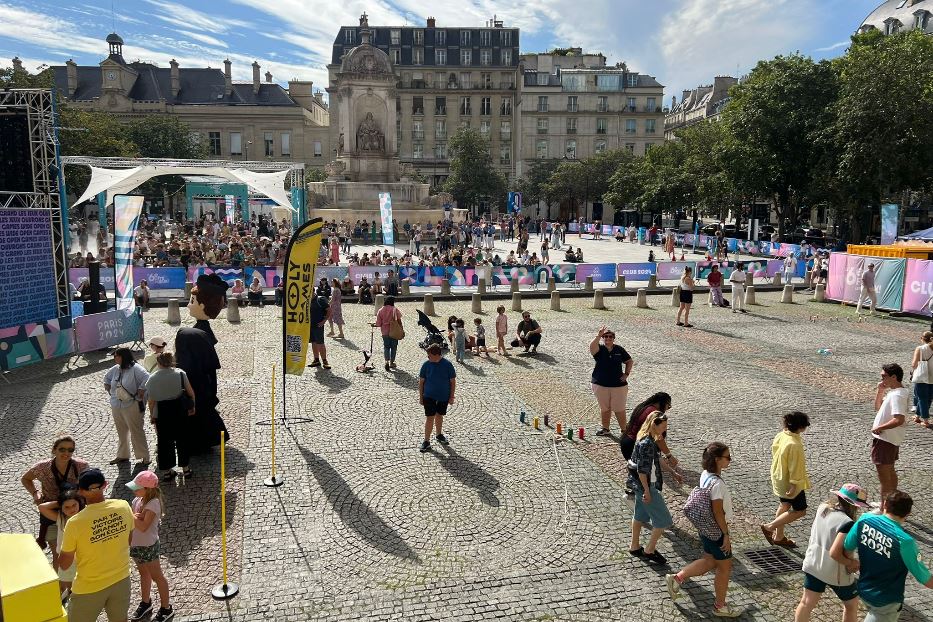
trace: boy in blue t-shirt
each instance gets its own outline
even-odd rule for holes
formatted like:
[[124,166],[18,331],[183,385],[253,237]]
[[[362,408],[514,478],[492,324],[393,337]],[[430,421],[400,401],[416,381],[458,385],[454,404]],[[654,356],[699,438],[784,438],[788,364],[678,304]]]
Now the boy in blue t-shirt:
[[897,620],[903,605],[905,582],[908,571],[924,586],[933,589],[933,579],[929,570],[921,561],[915,540],[901,527],[912,508],[912,499],[906,492],[894,491],[883,500],[882,514],[865,514],[861,516],[846,536],[843,547],[848,551],[858,550],[860,565],[858,584],[858,591],[869,611],[864,622],[893,622]]
[[440,346],[433,344],[426,349],[428,360],[422,364],[419,374],[419,401],[424,406],[425,414],[424,440],[420,447],[422,454],[430,449],[430,436],[433,428],[438,442],[447,446],[449,442],[442,432],[443,417],[446,413],[448,405],[454,403],[456,384],[456,372],[454,367],[447,359],[443,358]]

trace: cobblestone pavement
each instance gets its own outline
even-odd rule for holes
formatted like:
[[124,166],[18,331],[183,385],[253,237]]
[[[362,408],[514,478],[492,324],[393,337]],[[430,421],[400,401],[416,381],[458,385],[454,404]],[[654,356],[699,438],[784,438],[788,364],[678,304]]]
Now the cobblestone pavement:
[[[877,497],[878,484],[868,457],[873,390],[881,363],[895,360],[905,366],[925,322],[883,317],[856,324],[852,308],[817,303],[778,304],[778,294],[762,293],[749,316],[697,305],[692,319],[697,329],[676,328],[669,296],[649,297],[650,309],[635,309],[633,297],[607,297],[608,311],[592,310],[585,299],[564,300],[564,312],[550,311],[547,299],[524,301],[546,331],[538,356],[471,358],[458,367],[458,398],[444,422],[452,444],[423,455],[417,451],[423,420],[416,393],[422,331],[414,324],[415,304],[402,304],[408,336],[401,344],[396,372],[383,371],[377,335],[374,373],[353,372],[368,344],[372,306],[344,305],[347,340],[327,339],[332,371],[309,369],[302,378],[289,377],[284,399],[289,416],[311,419],[277,430],[277,463],[287,482],[280,488],[264,488],[270,461],[270,426],[270,382],[273,364],[279,365],[278,404],[282,402],[278,308],[243,309],[241,324],[213,323],[220,342],[222,411],[230,429],[227,490],[231,580],[241,584],[241,594],[228,603],[212,602],[208,590],[220,580],[219,466],[216,454],[195,460],[196,477],[167,489],[167,516],[162,528],[163,560],[181,620],[569,620],[710,620],[712,578],[692,582],[675,606],[665,594],[663,572],[627,555],[632,509],[623,501],[623,467],[616,440],[594,437],[599,414],[588,384],[592,363],[586,346],[601,324],[609,324],[635,360],[628,408],[661,389],[673,395],[669,441],[688,479],[663,491],[677,523],[658,545],[674,569],[699,555],[699,542],[679,509],[697,479],[702,446],[717,438],[730,444],[735,460],[727,475],[735,500],[734,546],[737,552],[729,600],[746,609],[745,620],[789,620],[803,587],[800,571],[768,576],[745,553],[767,547],[756,526],[775,510],[768,477],[770,442],[789,408],[809,411],[814,425],[805,435],[814,503],[845,480],[861,482]],[[0,391],[0,473],[9,485],[0,490],[2,531],[33,531],[36,515],[17,479],[27,466],[48,455],[50,437],[62,430],[77,435],[79,455],[100,466],[114,456],[115,436],[101,382],[110,361],[94,359],[60,360],[17,371]],[[901,486],[915,496],[915,512],[908,525],[927,558],[933,550],[931,433],[911,424],[899,464]],[[553,435],[518,423],[519,411],[587,428],[585,440],[555,442]],[[904,620],[929,620],[933,595],[908,578]],[[127,497],[130,471],[105,466],[115,495]],[[464,301],[436,302],[439,326],[450,313],[473,319]],[[146,335],[173,335],[159,309],[146,314]],[[839,602],[829,594],[813,619],[838,620]],[[787,531],[799,543],[807,542],[813,510]],[[486,301],[484,323],[491,328],[496,302]],[[799,566],[800,548],[789,556]]]

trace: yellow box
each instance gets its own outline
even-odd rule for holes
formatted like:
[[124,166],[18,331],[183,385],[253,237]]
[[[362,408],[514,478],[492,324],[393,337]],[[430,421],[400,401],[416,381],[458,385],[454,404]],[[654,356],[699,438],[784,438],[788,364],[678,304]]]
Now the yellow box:
[[1,533],[0,538],[0,601],[5,622],[44,622],[63,619],[64,612],[62,607],[57,574],[30,534],[9,534]]

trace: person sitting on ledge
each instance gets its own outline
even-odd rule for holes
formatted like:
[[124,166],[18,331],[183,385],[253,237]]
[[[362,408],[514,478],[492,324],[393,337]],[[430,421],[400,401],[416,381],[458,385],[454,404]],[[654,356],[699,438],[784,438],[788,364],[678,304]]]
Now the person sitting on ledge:
[[263,306],[263,297],[262,286],[258,276],[254,276],[247,295],[250,305],[252,306],[256,305]]
[[575,260],[576,262],[580,263],[584,262],[584,260],[582,250],[579,246],[576,251]]
[[238,301],[239,306],[243,306],[246,295],[246,289],[241,279],[236,279],[234,286],[230,289],[231,297]]
[[362,304],[372,304],[373,300],[373,296],[372,287],[365,276],[361,280],[358,291],[359,303]]

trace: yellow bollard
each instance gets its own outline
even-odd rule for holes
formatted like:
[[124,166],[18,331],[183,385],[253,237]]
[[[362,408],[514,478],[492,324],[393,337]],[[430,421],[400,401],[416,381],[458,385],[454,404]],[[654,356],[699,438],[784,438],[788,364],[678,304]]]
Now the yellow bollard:
[[239,586],[235,583],[228,582],[227,555],[226,528],[226,507],[225,498],[226,494],[225,477],[225,431],[220,431],[220,463],[221,467],[220,480],[221,518],[221,533],[222,563],[223,583],[214,587],[211,592],[214,599],[221,600],[227,600],[237,595],[239,591]]
[[276,368],[274,363],[272,367],[271,400],[271,476],[263,481],[263,484],[268,487],[278,487],[284,483],[284,477],[277,475],[276,470],[275,449],[276,451],[276,439],[275,428],[276,422],[275,393],[275,374]]

